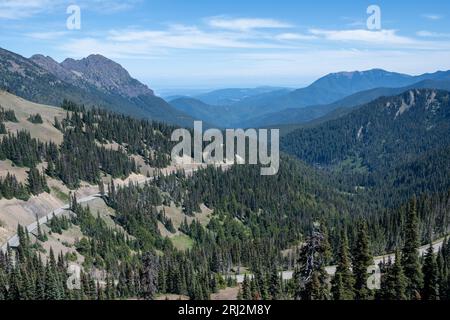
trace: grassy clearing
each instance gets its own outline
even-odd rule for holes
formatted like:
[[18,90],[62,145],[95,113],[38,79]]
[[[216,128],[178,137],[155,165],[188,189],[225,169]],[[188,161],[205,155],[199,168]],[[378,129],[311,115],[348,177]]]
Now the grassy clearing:
[[194,243],[194,242],[189,236],[185,235],[178,235],[176,236],[175,236],[170,239],[175,247],[179,250],[184,251],[192,248]]

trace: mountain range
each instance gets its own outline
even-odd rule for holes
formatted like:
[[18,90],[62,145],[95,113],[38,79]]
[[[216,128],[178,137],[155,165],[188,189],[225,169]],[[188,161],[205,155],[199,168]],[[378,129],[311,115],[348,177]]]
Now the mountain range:
[[382,87],[358,92],[330,104],[309,106],[304,108],[293,108],[287,109],[277,112],[267,114],[247,121],[247,125],[251,127],[272,126],[291,124],[298,124],[323,122],[340,116],[349,112],[355,108],[383,96],[392,96],[397,95],[410,89],[421,89],[425,88],[432,89],[450,90],[450,72],[447,72],[448,80],[443,79],[441,80],[424,80],[405,87],[397,88],[392,88]]
[[291,89],[281,87],[261,86],[263,87],[249,88],[231,88],[216,90],[206,93],[194,96],[197,99],[207,104],[221,106],[227,106],[237,104],[243,101],[251,100],[251,98],[275,92],[282,92],[287,93],[293,90]]
[[343,72],[328,74],[304,88],[294,90],[282,87],[232,88],[216,90],[191,97],[181,96],[174,97],[167,102],[154,94],[153,90],[130,76],[129,72],[119,64],[103,56],[94,54],[79,60],[69,58],[59,63],[50,57],[38,54],[28,58],[0,48],[0,88],[34,102],[59,106],[65,98],[88,106],[97,106],[113,111],[140,118],[156,120],[190,128],[194,119],[206,122],[206,127],[230,128],[235,127],[297,127],[309,123],[319,123],[342,116],[359,106],[383,96],[392,96],[414,88],[429,88],[450,90],[450,71],[441,71],[415,76],[375,69],[365,71]]
[[53,105],[60,105],[65,98],[89,106],[93,105],[117,112],[141,118],[157,120],[184,126],[190,126],[193,119],[169,105],[166,101],[154,95],[153,91],[146,86],[130,76],[128,72],[118,64],[111,60],[99,55],[92,55],[81,60],[67,59],[60,64],[50,57],[46,57],[42,55],[35,55],[28,59],[12,52],[0,48],[0,88],[34,102]]
[[[194,98],[179,98],[170,102],[174,107],[202,120],[203,114],[197,109],[208,110],[208,120],[214,123],[214,119],[222,124],[234,127],[260,127],[304,123],[320,118],[337,109],[354,107],[384,95],[394,95],[413,87],[422,88],[436,88],[445,89],[450,86],[450,72],[439,72],[414,76],[386,71],[379,68],[367,71],[343,72],[326,75],[305,88],[294,90],[275,88],[262,93],[246,97],[228,105],[212,106],[212,100],[206,95],[201,95]],[[216,97],[214,101],[224,101],[224,99]],[[215,96],[221,91],[215,91]]]

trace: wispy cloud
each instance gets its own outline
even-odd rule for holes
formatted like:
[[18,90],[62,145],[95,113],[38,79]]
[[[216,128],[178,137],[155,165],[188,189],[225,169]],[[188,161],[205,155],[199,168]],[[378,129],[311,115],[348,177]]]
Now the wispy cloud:
[[362,42],[378,44],[384,43],[387,44],[401,44],[401,45],[414,43],[414,40],[406,37],[398,36],[395,30],[385,30],[373,31],[362,29],[340,30],[331,30],[315,29],[311,29],[310,33],[314,35],[323,37],[328,40],[339,41],[343,41]]
[[[308,48],[314,47],[321,48],[325,47],[336,48],[336,42],[341,42],[338,46],[342,49],[365,48],[369,47],[375,50],[403,50],[407,49],[420,50],[450,50],[450,45],[447,41],[431,40],[426,40],[399,35],[396,30],[387,30],[371,31],[363,29],[334,30],[318,29],[311,29],[306,32],[277,32],[278,29],[252,31],[256,25],[262,26],[263,24],[252,23],[239,26],[246,29],[245,33],[237,29],[227,29],[211,28],[209,24],[202,26],[193,26],[178,24],[170,25],[164,29],[134,29],[112,30],[108,31],[102,35],[79,38],[67,39],[59,48],[68,55],[80,57],[94,52],[114,57],[123,57],[153,58],[166,54],[170,55],[170,51],[179,50],[195,50],[199,52],[203,50],[233,50],[237,51],[248,50],[302,50],[307,42]],[[50,39],[62,35],[58,33],[36,33],[28,36],[44,39]],[[422,37],[434,35],[423,32],[417,35]],[[253,21],[260,21],[264,19],[249,19]]]
[[369,45],[378,46],[385,49],[388,45],[391,49],[405,48],[418,49],[427,49],[431,50],[436,49],[450,49],[450,43],[434,41],[426,41],[409,37],[398,35],[397,31],[384,29],[384,30],[373,31],[362,29],[339,30],[310,29],[310,33],[316,36],[321,37],[327,40],[351,43],[361,43]]
[[106,40],[125,43],[130,42],[140,42],[144,43],[150,47],[170,48],[181,49],[201,49],[224,48],[272,48],[280,46],[273,43],[264,42],[257,36],[233,32],[211,31],[205,31],[195,26],[173,25],[166,30],[114,30],[109,32]]
[[102,13],[108,13],[121,11],[130,9],[142,1],[140,0],[81,0],[77,1],[65,0],[0,0],[0,19],[18,20],[30,17],[39,14],[59,10],[69,5],[74,4],[80,5],[83,9],[90,10]]
[[347,27],[351,27],[356,28],[365,27],[366,25],[366,21],[361,19],[352,18],[352,17],[343,16],[339,18],[345,22]]
[[160,56],[167,55],[167,53],[163,50],[155,48],[150,49],[146,44],[135,42],[131,42],[126,44],[119,42],[108,41],[96,38],[88,37],[87,38],[77,39],[71,39],[63,43],[59,47],[59,49],[64,52],[65,56],[69,56],[75,58],[80,58],[85,57],[91,54],[100,54],[113,59],[154,59]]
[[214,17],[206,19],[210,27],[222,29],[240,31],[247,31],[257,29],[274,29],[291,28],[292,25],[284,22],[273,19],[251,18],[244,18],[234,19],[223,17]]
[[37,32],[27,33],[26,36],[33,39],[42,40],[52,40],[60,38],[68,35],[68,32],[66,31],[50,31],[48,32]]
[[[272,19],[265,19],[253,18],[230,20],[206,18],[202,20],[205,24],[197,25],[172,24],[162,29],[142,29],[134,28],[117,30],[117,29],[106,31],[103,36],[94,36],[83,38],[68,39],[60,48],[67,53],[78,56],[89,53],[94,48],[97,53],[105,53],[121,57],[149,55],[154,56],[156,52],[161,52],[165,50],[205,50],[248,49],[275,49],[290,48],[295,41],[316,39],[315,35],[307,35],[299,33],[277,33],[278,29],[288,28],[289,25]],[[30,35],[36,37],[52,37],[44,33]]]
[[446,38],[450,37],[450,33],[444,33],[434,32],[422,30],[423,31],[418,31],[417,34],[418,36],[428,38]]
[[277,35],[274,38],[278,40],[285,41],[308,40],[312,40],[317,39],[317,36],[308,34],[292,33],[282,33]]
[[0,3],[0,19],[10,19],[12,20],[26,18],[43,11],[59,3],[59,0],[28,0],[24,1],[18,0],[2,0]]
[[429,20],[434,20],[434,21],[443,19],[444,16],[443,15],[435,14],[423,14],[422,17]]
[[[220,16],[200,19],[197,24],[161,24],[165,27],[142,27],[136,26],[120,29],[107,29],[78,33],[44,29],[23,34],[28,38],[47,43],[61,55],[79,58],[95,53],[101,54],[110,58],[124,61],[133,73],[142,77],[149,77],[149,72],[178,80],[184,76],[188,84],[191,78],[211,79],[211,69],[217,79],[225,77],[236,79],[247,77],[253,81],[261,81],[267,73],[279,78],[294,79],[300,76],[313,76],[323,73],[348,69],[368,69],[376,67],[391,69],[399,71],[410,71],[417,67],[417,61],[427,60],[421,67],[431,69],[448,60],[450,49],[450,42],[445,39],[446,34],[420,30],[415,36],[406,36],[399,31],[387,29],[372,31],[359,27],[346,27],[349,29],[326,29],[316,28],[306,29],[280,20],[254,17],[234,19]],[[31,0],[35,1],[58,1],[56,0]],[[144,63],[147,67],[141,68]]]
[[82,0],[76,1],[81,4],[82,8],[90,9],[97,12],[108,13],[114,13],[129,10],[140,4],[144,0]]
[[164,30],[138,30],[134,29],[124,30],[110,30],[105,37],[94,37],[70,39],[64,42],[60,47],[68,55],[80,57],[94,52],[107,55],[113,57],[155,57],[168,50],[221,50],[244,49],[276,49],[287,48],[288,46],[275,37],[271,37],[267,35],[244,34],[237,32],[209,31],[203,30],[195,26],[173,25]]

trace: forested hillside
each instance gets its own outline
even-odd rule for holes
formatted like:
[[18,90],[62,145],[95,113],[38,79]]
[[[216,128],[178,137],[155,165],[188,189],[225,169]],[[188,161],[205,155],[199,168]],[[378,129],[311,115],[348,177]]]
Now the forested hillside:
[[450,142],[448,133],[450,129],[449,92],[427,89],[408,91],[399,96],[380,98],[338,119],[329,121],[315,127],[296,130],[283,138],[282,149],[313,165],[323,168],[327,168],[347,178],[355,189],[360,190],[367,188],[371,196],[382,201],[384,205],[397,205],[415,194],[432,193],[448,190],[449,184],[450,167],[448,153]]

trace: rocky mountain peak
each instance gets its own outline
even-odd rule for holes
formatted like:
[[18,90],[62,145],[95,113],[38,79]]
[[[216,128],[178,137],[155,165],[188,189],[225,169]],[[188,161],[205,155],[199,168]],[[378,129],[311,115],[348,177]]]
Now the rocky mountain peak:
[[79,60],[69,58],[60,63],[63,68],[82,78],[91,84],[104,91],[118,93],[123,96],[131,98],[143,95],[154,95],[153,91],[146,86],[130,76],[127,70],[125,69],[119,64],[101,55],[95,54]]

